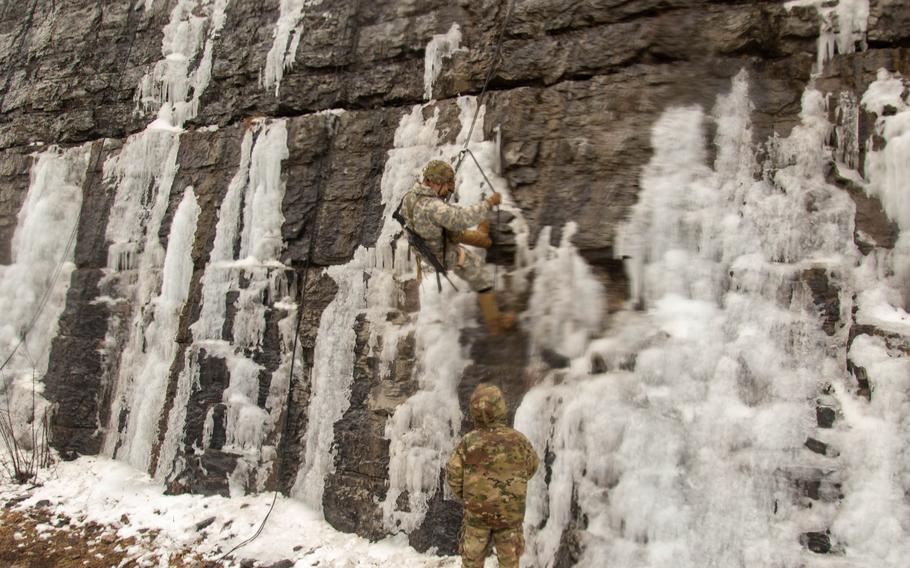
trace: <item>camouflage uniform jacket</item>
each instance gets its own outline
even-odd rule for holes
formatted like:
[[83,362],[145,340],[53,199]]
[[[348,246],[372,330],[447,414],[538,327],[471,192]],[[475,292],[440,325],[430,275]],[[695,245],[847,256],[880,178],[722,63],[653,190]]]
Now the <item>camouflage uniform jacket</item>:
[[421,183],[417,183],[403,198],[402,211],[409,227],[423,238],[439,260],[444,263],[452,259],[456,246],[447,247],[449,259],[443,259],[444,239],[442,228],[447,230],[450,243],[456,242],[457,233],[474,226],[481,222],[491,208],[486,199],[465,208],[450,205],[438,197],[433,189]]
[[465,524],[499,529],[523,525],[528,481],[535,473],[539,464],[539,458],[525,435],[505,425],[507,410],[500,389],[491,385],[480,385],[471,397],[471,411],[476,428],[465,435],[458,443],[447,464],[447,478],[450,490],[465,503]]

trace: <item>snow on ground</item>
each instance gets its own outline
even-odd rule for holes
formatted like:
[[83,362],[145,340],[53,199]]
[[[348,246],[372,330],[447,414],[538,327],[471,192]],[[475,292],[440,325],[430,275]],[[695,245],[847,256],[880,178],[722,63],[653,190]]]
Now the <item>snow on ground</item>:
[[[4,481],[0,485],[0,502],[14,501],[23,496],[28,496],[14,506],[15,511],[33,508],[43,501],[49,501],[52,512],[76,520],[83,525],[94,523],[115,527],[117,538],[125,540],[157,531],[156,550],[129,550],[142,566],[169,566],[169,560],[188,550],[214,561],[233,547],[254,534],[268,511],[274,497],[273,493],[230,499],[218,496],[184,495],[164,496],[164,485],[122,462],[96,457],[83,457],[76,461],[59,463],[55,469],[42,475],[43,486],[31,489]],[[459,567],[461,561],[455,557],[441,557],[420,553],[407,545],[406,537],[400,536],[373,543],[357,536],[336,531],[318,513],[301,502],[280,495],[261,535],[222,564],[227,567],[238,567],[244,559],[253,559],[261,566],[268,566],[283,560],[292,560],[295,568],[315,566],[353,568],[384,567]],[[495,561],[488,560],[487,567],[496,567]]]

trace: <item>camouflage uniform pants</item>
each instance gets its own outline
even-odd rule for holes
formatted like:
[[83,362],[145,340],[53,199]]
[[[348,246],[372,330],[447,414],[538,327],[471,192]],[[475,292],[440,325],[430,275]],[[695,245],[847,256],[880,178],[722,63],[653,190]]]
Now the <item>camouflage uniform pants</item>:
[[451,245],[447,260],[447,264],[457,276],[467,282],[474,292],[492,288],[493,284],[492,279],[483,260],[473,252],[469,250],[465,251],[464,267],[457,266],[458,260],[457,246]]
[[500,568],[518,568],[520,558],[524,549],[523,527],[519,526],[502,529],[492,529],[488,527],[475,526],[463,523],[460,544],[460,551],[462,558],[462,568],[482,568],[491,546],[495,546],[496,553]]

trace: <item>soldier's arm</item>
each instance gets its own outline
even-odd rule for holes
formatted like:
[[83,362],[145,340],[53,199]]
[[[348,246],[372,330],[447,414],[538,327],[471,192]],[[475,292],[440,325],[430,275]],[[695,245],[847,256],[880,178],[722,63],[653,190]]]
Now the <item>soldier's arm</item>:
[[447,463],[446,470],[447,481],[452,493],[463,501],[463,486],[464,464],[464,457],[462,454],[463,446],[460,440],[458,444],[452,453]]
[[435,200],[429,205],[428,214],[432,221],[450,231],[462,231],[478,224],[484,219],[486,214],[492,207],[487,200],[483,200],[470,206],[463,208],[449,205],[439,200]]

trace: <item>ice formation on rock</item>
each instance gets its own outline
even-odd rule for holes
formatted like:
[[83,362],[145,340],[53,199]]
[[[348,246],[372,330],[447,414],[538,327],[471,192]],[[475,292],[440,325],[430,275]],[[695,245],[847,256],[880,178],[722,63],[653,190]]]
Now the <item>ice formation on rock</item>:
[[[136,92],[136,102],[146,111],[157,110],[157,117],[153,125],[159,128],[179,131],[186,120],[197,116],[200,99],[211,78],[213,50],[214,44],[225,22],[227,6],[230,0],[178,0],[171,13],[169,23],[165,26],[162,42],[162,53],[165,57],[156,64],[153,70],[143,77]],[[146,9],[150,9],[150,2],[147,2]]]
[[3,367],[0,377],[0,403],[4,411],[11,413],[11,421],[26,448],[32,444],[25,427],[34,420],[40,422],[47,409],[47,403],[41,396],[43,389],[42,378],[47,369],[52,339],[57,333],[58,320],[64,308],[71,274],[75,267],[73,263],[85,178],[89,166],[90,144],[65,150],[54,146],[33,156],[28,192],[19,213],[11,245],[12,264],[0,267],[0,311],[4,314],[0,330],[0,363]]
[[[803,98],[803,124],[774,145],[773,156],[778,168],[773,178],[759,178],[752,142],[747,74],[735,78],[730,94],[720,97],[713,113],[718,154],[712,168],[707,162],[704,110],[696,106],[666,110],[652,129],[653,158],[643,171],[640,200],[622,233],[620,254],[639,259],[640,299],[647,312],[637,319],[627,314],[628,326],[591,343],[558,384],[554,375],[528,394],[516,417],[517,426],[528,433],[541,454],[554,455],[549,484],[539,474],[530,487],[527,562],[550,567],[577,506],[586,525],[582,565],[665,566],[703,566],[707,560],[723,566],[794,565],[800,561],[799,535],[831,520],[833,512],[822,507],[807,513],[792,504],[787,476],[814,463],[814,455],[801,448],[811,430],[815,395],[822,380],[844,374],[837,358],[832,356],[808,289],[799,276],[805,270],[821,267],[842,276],[854,259],[842,246],[852,240],[853,202],[823,179],[822,158],[828,129],[822,95],[810,89]],[[591,375],[590,359],[600,357],[608,372]],[[809,202],[818,205],[814,212],[805,212]]]
[[280,7],[280,14],[275,26],[273,44],[268,53],[266,63],[262,75],[262,85],[266,88],[273,88],[277,97],[285,69],[293,65],[303,30],[303,19],[306,14],[305,10],[319,5],[322,0],[281,0]]

